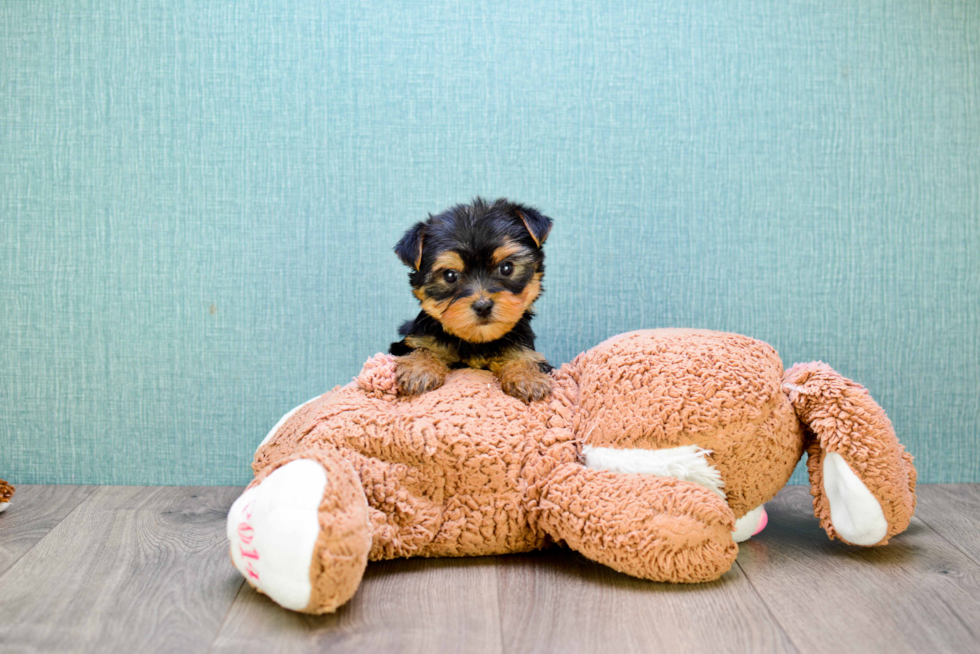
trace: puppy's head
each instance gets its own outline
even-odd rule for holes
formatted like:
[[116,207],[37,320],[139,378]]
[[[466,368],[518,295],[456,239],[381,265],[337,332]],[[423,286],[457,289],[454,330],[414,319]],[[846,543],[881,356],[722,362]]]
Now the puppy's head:
[[552,220],[532,208],[500,199],[491,204],[478,197],[471,205],[458,205],[415,225],[404,235],[394,249],[400,259],[411,268],[410,281],[424,311],[441,323],[446,331],[468,342],[481,343],[499,339],[512,329],[541,293],[544,256],[542,247],[552,226]]

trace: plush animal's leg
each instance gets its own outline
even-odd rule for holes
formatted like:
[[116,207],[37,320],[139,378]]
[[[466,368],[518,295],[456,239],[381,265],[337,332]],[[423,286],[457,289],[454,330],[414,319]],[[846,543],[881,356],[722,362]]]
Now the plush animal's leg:
[[751,510],[736,521],[733,533],[733,539],[737,544],[746,541],[761,532],[768,525],[768,516],[763,504]]
[[366,499],[359,478],[350,464],[333,453],[317,450],[296,454],[268,466],[261,471],[229,510],[227,529],[233,563],[251,585],[285,608],[315,614],[333,612],[353,595],[360,583],[367,561],[372,539]]
[[865,546],[886,544],[890,537],[906,530],[914,510],[916,473],[911,457],[897,440],[889,419],[865,389],[822,363],[807,363],[794,366],[784,374],[784,387],[799,417],[813,436],[807,447],[808,466],[815,513],[828,535],[852,544]]
[[739,549],[731,537],[736,520],[724,500],[711,491],[695,483],[669,478],[589,469],[577,464],[563,464],[552,474],[541,501],[542,526],[548,534],[591,559],[630,575],[657,581],[690,583],[714,580],[728,571]]

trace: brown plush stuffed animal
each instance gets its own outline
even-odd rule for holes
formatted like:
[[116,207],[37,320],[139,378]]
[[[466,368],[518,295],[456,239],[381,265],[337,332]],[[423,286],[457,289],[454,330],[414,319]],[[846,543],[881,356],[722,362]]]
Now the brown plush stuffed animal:
[[553,394],[546,400],[527,404],[504,394],[492,373],[468,369],[454,371],[443,387],[415,398],[398,397],[393,357],[377,354],[355,380],[301,406],[283,418],[260,445],[253,464],[255,478],[228,513],[232,561],[250,583],[285,608],[311,613],[332,612],[349,600],[358,587],[367,561],[412,556],[467,556],[525,552],[557,542],[626,574],[657,581],[700,582],[716,579],[729,569],[738,552],[737,543],[759,530],[765,518],[762,507],[786,482],[806,449],[815,511],[828,535],[856,545],[881,545],[908,526],[915,504],[915,470],[885,415],[864,389],[820,363],[796,365],[787,372],[772,347],[744,336],[704,331],[660,330],[627,333],[602,343],[553,373]]

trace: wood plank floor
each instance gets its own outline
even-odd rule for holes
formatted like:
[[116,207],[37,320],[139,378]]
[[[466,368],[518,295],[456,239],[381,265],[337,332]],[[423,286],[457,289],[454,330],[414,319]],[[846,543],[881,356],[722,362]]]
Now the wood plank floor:
[[742,547],[736,565],[718,582],[695,586],[656,584],[629,578],[562,549],[516,556],[465,559],[405,560],[371,564],[356,597],[335,615],[312,618],[283,610],[247,586],[228,561],[224,517],[240,488],[22,486],[0,521],[0,652],[464,652],[963,652],[980,651],[980,485],[920,486],[918,511],[911,528],[885,548],[861,549],[829,541],[812,518],[807,487],[788,487],[769,505],[769,528]]

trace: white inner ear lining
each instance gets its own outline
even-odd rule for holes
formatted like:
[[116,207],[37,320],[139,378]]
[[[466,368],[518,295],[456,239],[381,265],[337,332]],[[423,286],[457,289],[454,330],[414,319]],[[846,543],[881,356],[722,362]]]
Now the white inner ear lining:
[[839,453],[833,452],[825,454],[822,468],[824,490],[830,506],[830,518],[835,531],[846,541],[853,544],[867,546],[876,544],[886,536],[889,527],[881,506],[871,492],[861,481]]

